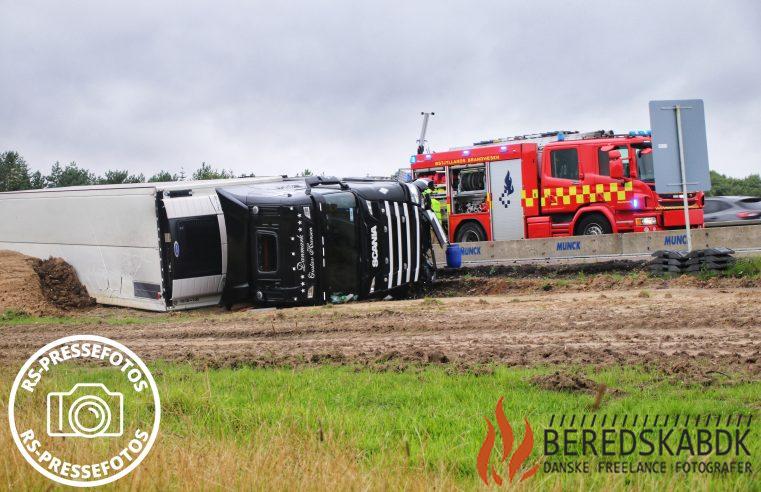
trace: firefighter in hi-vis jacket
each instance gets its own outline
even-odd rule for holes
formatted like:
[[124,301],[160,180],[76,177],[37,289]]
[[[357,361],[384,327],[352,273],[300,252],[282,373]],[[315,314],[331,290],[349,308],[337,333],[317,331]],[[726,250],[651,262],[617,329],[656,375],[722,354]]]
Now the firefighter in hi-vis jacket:
[[431,210],[435,214],[445,231],[448,230],[447,218],[447,214],[442,213],[443,208],[440,199],[434,198],[433,194],[435,190],[435,185],[433,180],[429,181],[426,189],[424,190],[423,195]]

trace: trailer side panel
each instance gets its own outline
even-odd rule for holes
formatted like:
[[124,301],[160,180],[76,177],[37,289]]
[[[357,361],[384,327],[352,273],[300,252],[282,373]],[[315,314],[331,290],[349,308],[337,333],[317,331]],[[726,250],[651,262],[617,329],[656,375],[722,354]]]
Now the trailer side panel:
[[90,294],[100,303],[163,311],[168,309],[160,291],[162,284],[159,243],[157,229],[155,187],[146,186],[122,188],[88,188],[0,194],[0,249],[9,249],[39,258],[60,257],[72,265]]

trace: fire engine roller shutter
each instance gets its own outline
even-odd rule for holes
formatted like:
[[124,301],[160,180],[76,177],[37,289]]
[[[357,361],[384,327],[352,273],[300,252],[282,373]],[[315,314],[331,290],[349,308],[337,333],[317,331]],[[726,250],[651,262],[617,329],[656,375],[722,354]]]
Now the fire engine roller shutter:
[[523,184],[520,158],[511,160],[497,161],[490,163],[491,220],[493,240],[511,240],[524,238],[524,215],[521,200]]

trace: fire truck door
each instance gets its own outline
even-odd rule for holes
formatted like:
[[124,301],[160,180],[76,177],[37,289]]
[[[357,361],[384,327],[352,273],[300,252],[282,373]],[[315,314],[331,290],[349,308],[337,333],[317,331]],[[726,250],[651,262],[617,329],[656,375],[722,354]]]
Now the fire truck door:
[[492,224],[492,235],[494,240],[524,239],[524,218],[521,200],[522,186],[521,159],[510,160],[491,162],[490,167],[491,218]]

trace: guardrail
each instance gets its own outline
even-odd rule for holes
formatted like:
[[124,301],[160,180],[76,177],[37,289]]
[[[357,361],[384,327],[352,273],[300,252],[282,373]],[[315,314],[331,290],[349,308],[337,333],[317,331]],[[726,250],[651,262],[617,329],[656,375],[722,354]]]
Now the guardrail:
[[742,220],[732,221],[710,222],[705,222],[705,227],[713,228],[717,227],[740,226],[757,225],[761,224],[761,219],[756,220]]
[[[597,236],[576,236],[521,240],[461,243],[463,263],[493,263],[527,261],[544,261],[556,259],[583,260],[598,258],[637,256],[647,256],[658,250],[687,250],[686,230],[682,230],[601,235]],[[761,250],[761,225],[695,229],[691,231],[694,250],[712,247],[727,247],[739,252]],[[435,254],[439,266],[445,265],[445,254],[443,248],[438,248]]]

